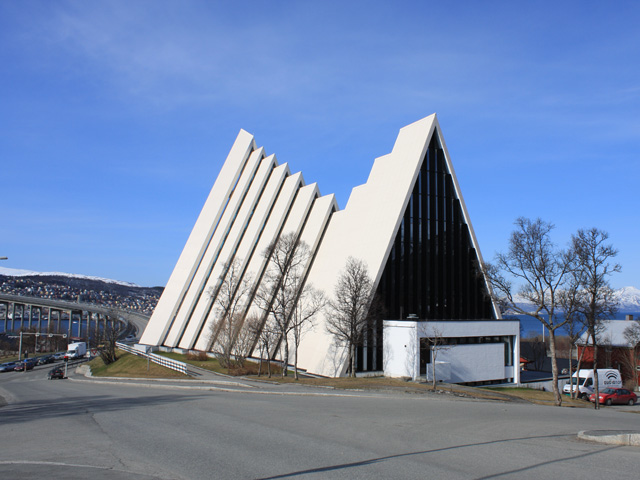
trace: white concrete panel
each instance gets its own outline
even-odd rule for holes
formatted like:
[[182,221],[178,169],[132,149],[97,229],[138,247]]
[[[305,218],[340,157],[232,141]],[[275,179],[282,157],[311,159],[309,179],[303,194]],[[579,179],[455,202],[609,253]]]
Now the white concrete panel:
[[266,228],[270,220],[272,224],[285,221],[282,217],[277,214],[272,216],[272,212],[283,206],[276,204],[285,181],[290,177],[290,172],[287,164],[283,164],[274,169],[266,189],[262,196],[237,254],[246,264],[244,278],[249,278],[255,289],[258,277],[263,270],[265,262],[263,252],[273,239],[264,235],[265,230],[271,232],[273,227]]
[[[231,229],[248,190],[254,177],[257,168],[264,155],[263,149],[258,149],[251,154],[235,187],[228,198],[227,204],[214,233],[206,249],[202,260],[199,264],[194,277],[195,282],[192,280],[186,293],[181,300],[179,308],[172,326],[163,344],[172,347],[178,345],[192,311],[192,307],[197,298],[201,298],[203,280],[207,278],[228,234]],[[186,298],[190,301],[185,303]]]
[[192,279],[226,204],[226,199],[231,192],[242,170],[244,164],[255,145],[253,136],[241,129],[211,190],[202,210],[179,258],[161,297],[147,326],[141,338],[140,343],[148,345],[159,345],[163,343],[181,300]]
[[[216,275],[214,267],[228,261],[223,251],[238,242],[241,234],[269,177],[272,167],[272,161],[263,160],[265,151],[261,148],[253,152],[240,179],[222,219],[220,228],[216,231],[181,305],[175,319],[173,327],[166,341],[167,346],[174,346],[179,342],[180,336],[186,334],[185,330],[190,328],[196,305],[208,301],[207,286],[212,276]],[[223,229],[222,225],[228,228]]]
[[[330,217],[331,213],[337,209],[337,203],[333,194],[324,197],[316,198],[311,207],[311,211],[308,214],[305,226],[299,239],[309,245],[313,258],[313,253],[315,252],[322,237],[326,224]],[[254,314],[258,312],[255,307],[249,314]],[[291,345],[290,355],[293,355],[294,351]]]
[[[207,350],[210,331],[210,324],[213,320],[215,309],[213,305],[214,299],[210,296],[203,297],[196,307],[190,323],[180,344],[180,348]],[[228,242],[225,246],[224,251],[219,262],[217,262],[205,286],[205,291],[210,289],[216,290],[220,282],[220,278],[223,274],[224,270],[224,264],[235,248],[238,239],[229,235]],[[288,172],[288,167],[284,165],[271,172],[272,174],[265,190],[269,198],[273,199],[273,193],[278,191],[286,181],[286,175]],[[197,339],[202,334],[205,347],[199,348],[195,345]]]
[[[311,206],[318,193],[317,185],[313,184],[312,185],[301,187],[296,193],[294,202],[290,208],[286,222],[282,230],[283,234],[293,231],[296,232],[302,228]],[[208,350],[210,343],[210,334],[211,326],[216,322],[216,317],[214,309],[210,309],[205,326],[202,329],[194,348],[198,350]],[[299,181],[302,182],[302,176]]]
[[[401,129],[392,153],[376,159],[366,184],[354,188],[344,211],[335,213],[332,217],[310,273],[308,280],[328,295],[333,296],[336,281],[350,256],[363,260],[377,284],[409,198],[435,124],[435,116],[433,115]],[[346,365],[337,365],[336,358],[345,358],[344,347],[334,347],[334,359],[328,356],[333,339],[323,326],[324,322],[303,339],[300,349],[299,365],[311,372],[329,376],[341,375]]]
[[[283,227],[303,180],[300,172],[287,177],[270,214],[264,229],[261,235],[247,273],[256,281],[260,278],[266,265],[266,261],[263,256],[263,253],[270,244],[277,239],[283,229]],[[248,311],[248,315],[252,315],[256,313],[257,307],[251,307]],[[208,315],[207,322],[213,321],[213,311]]]
[[316,183],[299,188],[294,202],[289,211],[286,221],[282,230],[281,236],[291,233],[300,234],[311,207],[315,199],[319,194],[319,193]]
[[[447,350],[441,350],[437,356],[437,360],[451,364],[450,378],[448,382],[455,383],[463,383],[498,380],[503,379],[505,374],[504,357],[504,344],[472,344],[468,345],[457,345]],[[436,365],[436,377],[438,375]]]
[[[242,262],[242,268],[249,271],[248,266],[255,256],[260,256],[261,252],[257,252],[257,245],[270,213],[275,203],[281,187],[285,180],[290,174],[288,166],[284,164],[273,169],[268,182],[261,196],[240,244],[236,253],[236,258]],[[272,155],[273,166],[277,165],[276,157]]]
[[299,240],[306,242],[314,256],[317,250],[326,226],[332,212],[337,211],[338,206],[334,194],[329,195],[317,198],[313,203],[311,211],[310,211],[303,231]]
[[[439,332],[448,337],[468,337],[491,336],[515,336],[519,335],[519,321],[507,321],[503,320],[487,321],[470,320],[468,321],[436,321],[418,322],[418,336],[423,337],[432,335],[434,327]],[[395,325],[402,324],[406,321],[385,321],[385,325]]]

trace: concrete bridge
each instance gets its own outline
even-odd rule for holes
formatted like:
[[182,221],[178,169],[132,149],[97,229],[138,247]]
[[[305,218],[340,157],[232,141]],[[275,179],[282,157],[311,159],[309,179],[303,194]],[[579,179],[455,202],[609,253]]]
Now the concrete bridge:
[[16,333],[21,329],[33,328],[42,333],[66,333],[70,337],[87,337],[92,330],[92,324],[97,328],[106,324],[107,316],[116,316],[123,325],[122,336],[130,334],[139,335],[144,331],[150,316],[141,313],[93,304],[15,295],[0,293],[0,333]]

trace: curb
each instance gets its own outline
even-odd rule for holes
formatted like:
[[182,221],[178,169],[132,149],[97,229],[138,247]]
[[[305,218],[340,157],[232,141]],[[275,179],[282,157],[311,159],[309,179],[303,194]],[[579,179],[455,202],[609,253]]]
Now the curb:
[[604,430],[594,430],[592,431],[582,431],[578,432],[578,438],[589,441],[612,445],[636,446],[640,446],[640,431],[626,431]]
[[232,382],[209,379],[180,379],[166,378],[122,377],[93,377],[90,365],[84,365],[77,368],[76,373],[82,376],[93,378],[96,382],[109,383],[114,383],[129,384],[137,381],[161,383],[182,383],[194,387],[198,387],[198,383],[203,384],[220,385],[250,388],[256,388],[256,387],[238,382]]

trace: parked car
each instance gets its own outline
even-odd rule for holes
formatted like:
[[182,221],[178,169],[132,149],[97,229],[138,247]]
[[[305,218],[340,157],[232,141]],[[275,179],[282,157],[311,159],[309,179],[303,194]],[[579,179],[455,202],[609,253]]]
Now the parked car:
[[[572,375],[571,380],[569,384],[564,385],[562,393],[569,394],[578,387],[577,394],[577,398],[589,399],[594,392],[593,384],[594,382],[594,373],[592,369],[581,369]],[[622,379],[619,371],[615,369],[597,369],[598,375],[599,390],[603,390],[607,388],[622,388]]]
[[[599,403],[607,405],[618,404],[623,404],[634,405],[637,400],[637,396],[635,393],[623,388],[607,388],[600,392],[599,393]],[[590,396],[590,401],[595,403],[595,393]]]
[[55,362],[52,355],[46,355],[37,358],[37,365],[43,365]]
[[15,365],[14,370],[17,371],[31,370],[35,367],[36,363],[37,362],[33,359],[26,359],[20,362],[19,362]]
[[5,372],[14,371],[17,362],[5,362],[7,363],[0,364],[0,372]]
[[48,379],[63,379],[65,378],[64,373],[64,368],[60,367],[56,367],[49,371],[48,375]]
[[53,361],[62,361],[64,358],[66,352],[60,352],[52,355]]

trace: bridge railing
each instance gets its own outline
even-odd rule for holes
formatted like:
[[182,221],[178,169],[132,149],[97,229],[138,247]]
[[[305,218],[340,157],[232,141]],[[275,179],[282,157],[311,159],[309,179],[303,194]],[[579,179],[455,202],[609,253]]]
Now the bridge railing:
[[193,374],[188,371],[188,366],[186,363],[151,353],[147,353],[120,342],[116,342],[116,346],[120,349],[132,354],[146,358],[155,363],[164,367],[177,371],[186,375],[192,376]]

